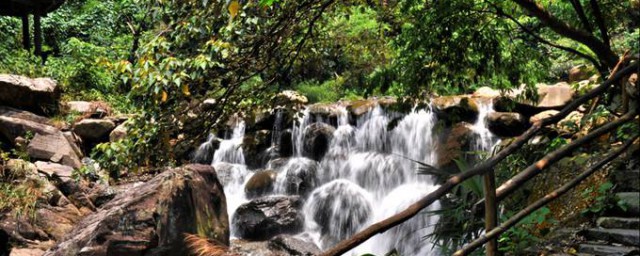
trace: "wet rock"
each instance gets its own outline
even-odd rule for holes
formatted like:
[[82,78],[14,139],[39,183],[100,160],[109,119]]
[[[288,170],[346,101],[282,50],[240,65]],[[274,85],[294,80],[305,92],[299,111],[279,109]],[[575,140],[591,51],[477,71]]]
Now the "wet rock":
[[358,100],[352,101],[348,103],[347,108],[348,111],[352,116],[357,118],[357,117],[361,116],[370,111],[378,105],[378,102],[374,99],[367,99],[363,100]]
[[212,163],[215,151],[218,149],[222,140],[218,138],[214,135],[210,134],[206,142],[200,145],[197,150],[196,150],[192,159],[192,163],[205,164],[210,164]]
[[207,165],[188,165],[183,167],[167,170],[149,181],[119,194],[95,213],[86,217],[69,232],[63,241],[44,255],[113,255],[108,253],[121,252],[126,249],[129,253],[142,253],[154,255],[187,255],[187,249],[184,243],[184,234],[199,234],[225,245],[229,245],[229,230],[225,195],[212,167]]
[[275,96],[274,100],[277,106],[303,105],[308,103],[308,99],[303,95],[295,91],[290,90],[286,90],[279,93]]
[[304,158],[292,158],[282,169],[286,172],[284,182],[284,186],[286,194],[305,196],[309,194],[316,186],[318,182],[317,173],[320,168],[319,163],[313,160]]
[[314,123],[305,128],[303,140],[303,150],[302,155],[309,158],[319,161],[322,159],[328,150],[332,139],[333,139],[333,133],[336,129],[332,126],[324,123]]
[[261,196],[272,192],[274,188],[274,184],[276,180],[278,173],[273,170],[266,170],[262,171],[258,171],[249,179],[245,185],[245,193],[249,198],[253,198]]
[[34,79],[22,76],[14,75],[0,74],[0,101],[2,105],[8,106],[41,114],[51,114],[57,111],[61,92],[55,81],[49,78],[36,78]]
[[105,139],[115,127],[115,123],[113,121],[106,119],[84,119],[79,122],[75,123],[73,129],[74,133],[81,137],[83,140],[92,141],[106,141]]
[[260,130],[253,133],[246,134],[242,142],[242,148],[245,160],[245,164],[251,169],[255,169],[265,165],[269,159],[266,150],[270,147],[271,143],[271,131],[267,130]]
[[301,240],[301,239],[286,235],[280,235],[271,239],[268,244],[268,247],[273,250],[284,251],[287,255],[298,256],[308,256],[317,255],[321,254],[321,251],[314,243]]
[[280,136],[278,145],[277,150],[279,157],[289,157],[293,155],[293,148],[292,133],[291,129],[286,129],[288,130],[283,131]]
[[257,199],[242,205],[237,209],[233,217],[232,222],[238,233],[239,237],[252,240],[265,240],[280,234],[294,234],[302,231],[304,224],[304,216],[302,215],[301,208],[303,203],[299,196],[272,196]]
[[487,117],[488,127],[491,132],[498,136],[505,137],[512,137],[517,136],[521,134],[529,127],[529,123],[527,121],[524,116],[518,113],[506,112],[493,112],[489,113]]
[[289,162],[289,158],[275,158],[277,159],[270,160],[267,165],[267,168],[276,170],[280,169],[285,166]]
[[477,118],[479,112],[478,107],[475,101],[469,97],[465,96],[445,96],[441,97],[437,97],[432,100],[433,107],[439,119],[439,120],[443,120],[448,123],[455,123],[463,121],[471,123],[475,122]]
[[438,160],[437,162],[439,167],[452,173],[456,173],[459,171],[454,160],[464,158],[464,152],[470,149],[470,143],[474,135],[473,127],[471,124],[464,122],[454,124],[450,131],[447,135],[444,143],[438,146]]

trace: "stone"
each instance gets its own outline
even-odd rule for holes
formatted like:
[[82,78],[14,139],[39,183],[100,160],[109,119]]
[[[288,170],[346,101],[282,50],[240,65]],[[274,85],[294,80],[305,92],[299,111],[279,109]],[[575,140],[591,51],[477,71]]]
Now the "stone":
[[616,190],[620,191],[635,192],[639,192],[640,186],[640,170],[634,170],[617,170],[612,173],[614,182],[616,185]]
[[36,78],[34,79],[17,75],[0,74],[0,102],[4,105],[41,114],[52,114],[56,112],[58,108],[58,102],[60,98],[61,91],[56,82],[49,78]]
[[335,129],[334,127],[325,123],[313,123],[305,128],[303,138],[303,147],[302,156],[310,158],[319,161],[324,157],[329,148]]
[[115,142],[123,139],[127,136],[128,132],[128,130],[126,126],[126,123],[124,123],[117,126],[110,132],[109,137],[109,141],[111,142]]
[[282,170],[286,172],[284,180],[284,189],[287,194],[294,195],[307,196],[316,186],[319,181],[317,175],[320,166],[318,162],[307,158],[292,158],[286,165],[282,167]]
[[540,98],[536,106],[542,108],[563,108],[566,104],[572,100],[575,93],[573,89],[569,84],[562,82],[553,85],[549,85],[541,84],[536,85],[537,91]]
[[102,256],[132,250],[128,253],[143,252],[147,255],[189,255],[184,240],[184,234],[198,234],[224,245],[229,245],[229,232],[226,200],[222,186],[218,180],[214,169],[209,165],[188,165],[178,168],[168,169],[147,182],[126,190],[116,196],[96,212],[81,220],[65,237],[58,245],[48,251],[45,255],[91,255]]
[[71,181],[73,174],[73,168],[68,166],[54,163],[38,161],[36,160],[35,165],[38,171],[43,173],[47,175],[51,179],[59,179],[63,182]]
[[449,124],[463,121],[471,123],[474,123],[477,118],[479,111],[477,103],[474,100],[467,96],[443,96],[434,98],[431,102],[433,106],[435,112],[439,120],[443,120]]
[[494,98],[494,107],[497,111],[504,112],[516,112],[528,116],[533,116],[543,111],[552,109],[559,110],[571,101],[577,93],[570,85],[565,82],[561,82],[553,85],[539,84],[535,86],[536,93],[538,94],[538,100],[534,101],[530,100],[523,96],[524,89],[520,89],[507,95]]
[[73,113],[74,112],[81,114],[86,114],[92,112],[92,104],[91,102],[83,101],[70,101],[65,103],[65,105],[68,111]]
[[287,235],[279,235],[269,240],[268,247],[273,250],[278,250],[287,253],[287,255],[298,256],[307,256],[320,255],[322,252],[314,243],[310,242],[304,241],[295,237]]
[[70,145],[68,141],[62,133],[58,131],[57,133],[49,134],[36,134],[27,147],[27,151],[30,157],[40,160],[47,160],[52,162],[59,163],[78,169],[82,166],[79,156],[78,156]]
[[617,198],[622,201],[623,201],[626,206],[626,213],[632,216],[639,216],[640,214],[640,192],[620,192],[615,194],[616,198]]
[[615,228],[622,229],[627,228],[636,229],[640,230],[640,218],[632,218],[610,217],[601,217],[596,220],[596,222],[598,227],[605,228]]
[[256,169],[261,167],[269,161],[268,156],[265,151],[271,146],[271,130],[259,130],[252,133],[246,134],[242,142],[242,147],[245,163],[250,169]]
[[524,116],[518,113],[508,112],[490,112],[487,117],[488,129],[493,133],[498,136],[503,137],[513,137],[517,136],[521,134],[529,127],[529,123],[527,121]]
[[587,239],[592,239],[617,243],[633,246],[640,246],[640,230],[636,229],[595,229],[591,229],[585,230],[584,234]]
[[499,97],[501,95],[500,91],[492,89],[492,88],[485,86],[478,88],[473,94],[474,97],[478,97],[491,98]]
[[533,124],[533,123],[538,122],[546,118],[549,118],[561,112],[557,110],[546,110],[534,115],[529,118],[529,122]]
[[9,256],[39,256],[44,255],[45,251],[35,248],[13,248],[10,253]]
[[578,248],[579,252],[584,254],[595,255],[619,256],[636,255],[640,254],[640,250],[638,248],[622,246],[601,245],[597,244],[580,244]]
[[100,141],[107,137],[111,131],[113,131],[115,127],[115,123],[113,121],[106,119],[84,119],[74,124],[73,131],[84,140],[91,141]]
[[258,171],[249,179],[245,185],[245,193],[248,198],[253,198],[265,195],[272,192],[274,188],[274,184],[276,180],[278,173],[273,170],[264,170],[262,171]]
[[453,173],[459,172],[458,168],[455,162],[456,159],[460,159],[464,157],[464,152],[470,149],[470,142],[474,137],[473,125],[465,122],[463,122],[454,124],[450,131],[447,134],[445,142],[437,147],[438,153],[438,166]]
[[363,100],[358,100],[352,101],[348,103],[347,108],[348,111],[352,116],[357,117],[361,116],[370,111],[378,105],[378,102],[374,99],[365,99]]
[[582,80],[588,79],[590,75],[589,74],[589,70],[587,66],[585,65],[579,65],[571,68],[568,73],[568,82],[571,83]]
[[273,196],[269,197],[264,197],[253,200],[240,206],[236,211],[232,219],[232,225],[236,228],[238,236],[245,239],[256,240],[266,240],[280,234],[294,234],[302,231],[304,224],[304,217],[301,211],[303,202],[299,196]]
[[14,142],[16,138],[25,136],[26,132],[45,134],[54,134],[60,131],[58,129],[50,125],[49,119],[29,112],[7,107],[0,106],[0,134],[10,142]]
[[277,94],[274,99],[276,106],[288,106],[303,105],[308,103],[308,101],[307,97],[295,91],[291,90],[286,90]]

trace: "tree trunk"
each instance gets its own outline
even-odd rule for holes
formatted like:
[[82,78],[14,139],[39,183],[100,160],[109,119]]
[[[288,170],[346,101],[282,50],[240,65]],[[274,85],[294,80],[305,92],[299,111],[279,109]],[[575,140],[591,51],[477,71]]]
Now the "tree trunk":
[[[496,193],[495,174],[492,169],[483,176],[484,180],[483,185],[485,197],[485,231],[487,232],[494,229],[497,225],[497,208]],[[489,240],[486,246],[486,256],[495,256],[497,252],[498,245],[497,238]]]
[[22,30],[23,46],[25,50],[30,51],[31,47],[30,29],[29,26],[29,18],[28,14],[26,14],[21,17],[22,21]]
[[38,13],[34,13],[34,38],[35,52],[34,50],[35,55],[40,56],[42,55],[42,38],[41,21],[41,17]]

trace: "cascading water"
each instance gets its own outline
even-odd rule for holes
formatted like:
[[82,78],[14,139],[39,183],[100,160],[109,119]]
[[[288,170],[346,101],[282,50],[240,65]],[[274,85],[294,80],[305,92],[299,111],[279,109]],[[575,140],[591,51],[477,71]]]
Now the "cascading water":
[[478,109],[479,111],[477,120],[473,126],[473,130],[476,135],[476,138],[472,144],[473,150],[483,152],[491,152],[494,146],[499,142],[499,138],[492,134],[487,127],[486,120],[489,113],[494,112],[492,99],[477,99]]
[[[306,220],[302,238],[311,239],[322,249],[328,248],[369,225],[395,214],[437,188],[429,176],[416,174],[417,165],[411,159],[431,165],[437,165],[437,139],[433,129],[437,121],[433,111],[416,109],[405,115],[386,111],[378,105],[355,120],[356,126],[350,125],[347,109],[340,105],[332,107],[332,119],[313,114],[309,109],[302,111],[291,131],[291,136],[293,156],[286,159],[274,159],[265,167],[277,171],[272,194],[296,194],[306,198],[302,211]],[[381,256],[395,248],[401,255],[438,255],[438,249],[421,239],[432,232],[439,217],[428,212],[440,209],[438,201],[409,221],[371,239],[347,254],[354,255],[373,253]],[[248,201],[243,188],[254,173],[246,169],[241,145],[244,134],[244,122],[237,122],[232,137],[226,140],[222,140],[214,154],[212,163],[225,187],[230,218],[239,205]],[[326,151],[318,161],[308,158],[305,135],[319,122],[329,123],[331,119],[336,127],[332,132]],[[482,150],[490,149],[496,141],[492,134],[485,128],[484,118],[492,109],[492,105],[481,103],[479,121],[473,126],[478,139],[473,149]],[[270,151],[280,142],[282,114],[279,110],[276,114],[276,121]]]

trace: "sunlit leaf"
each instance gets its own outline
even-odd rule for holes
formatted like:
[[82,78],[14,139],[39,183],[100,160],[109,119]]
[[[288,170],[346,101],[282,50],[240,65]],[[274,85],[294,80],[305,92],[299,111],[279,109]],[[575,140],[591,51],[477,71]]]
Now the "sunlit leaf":
[[189,96],[191,95],[190,93],[188,84],[183,84],[182,87],[182,91],[185,96]]
[[163,90],[162,92],[161,101],[162,102],[166,102],[168,97],[168,96],[167,92]]
[[236,0],[234,0],[230,2],[228,8],[229,14],[230,14],[232,19],[236,17],[240,8],[239,2]]

